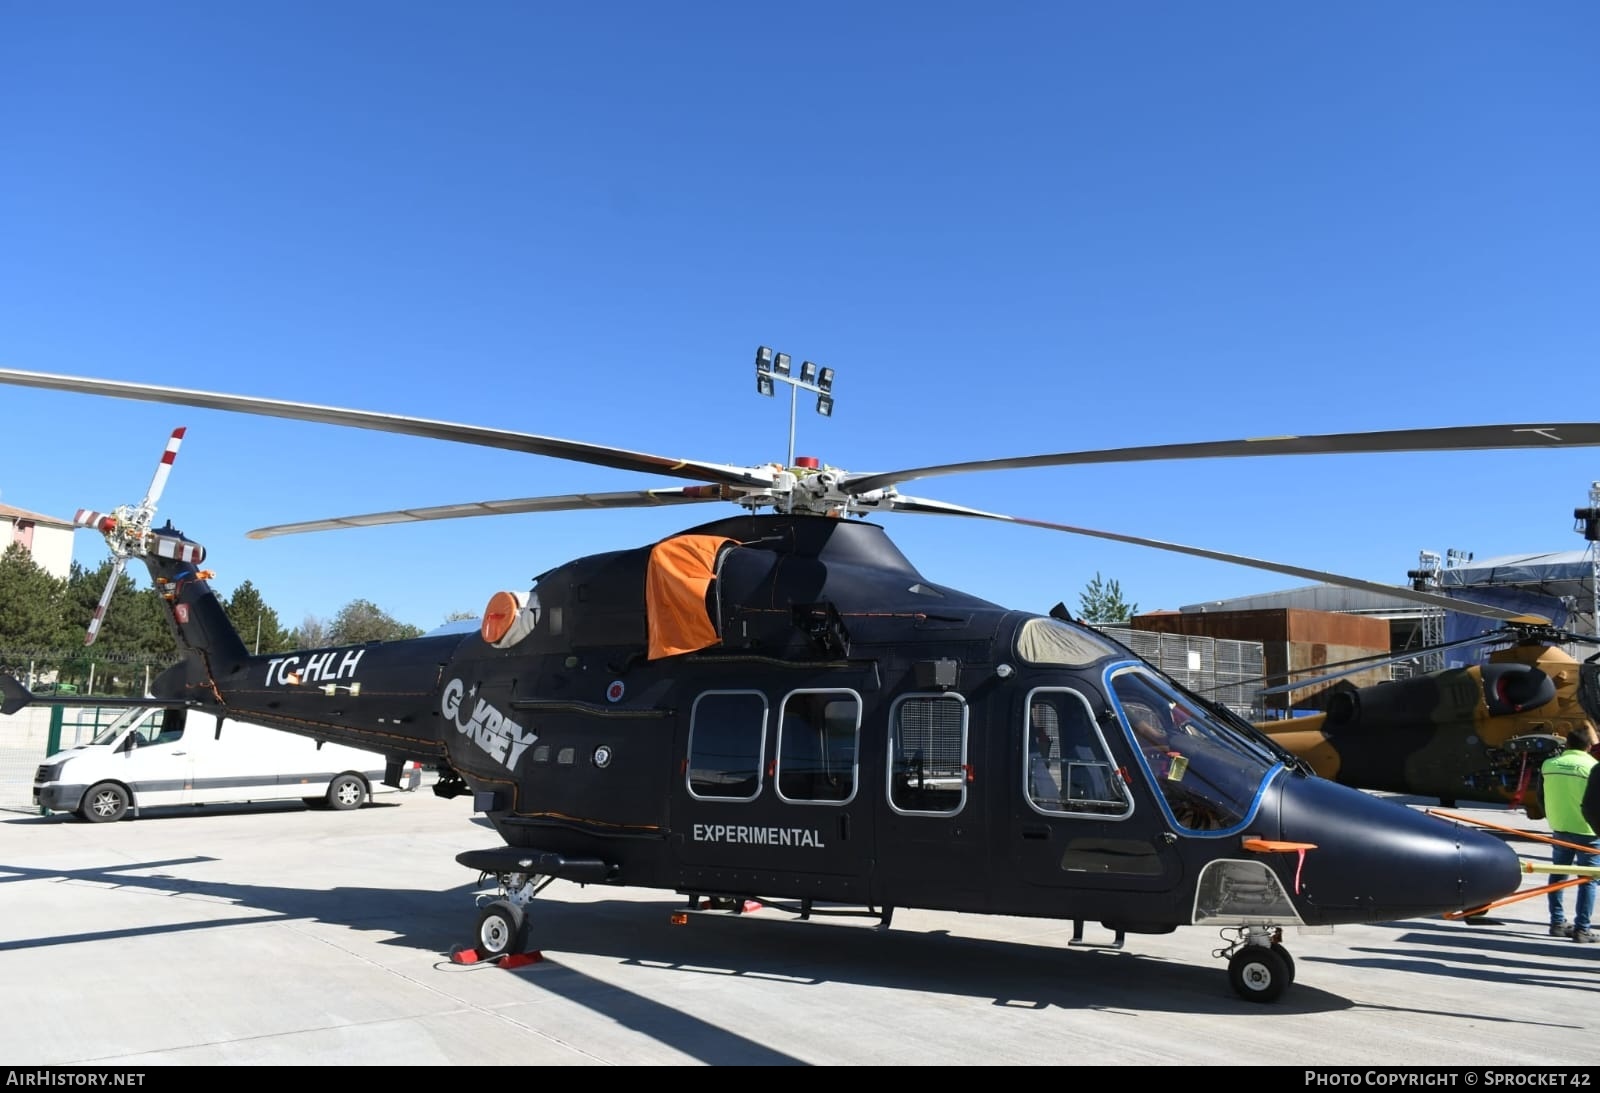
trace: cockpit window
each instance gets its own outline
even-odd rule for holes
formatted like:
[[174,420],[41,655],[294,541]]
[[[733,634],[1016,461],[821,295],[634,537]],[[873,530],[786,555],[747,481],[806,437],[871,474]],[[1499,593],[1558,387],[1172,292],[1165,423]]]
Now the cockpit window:
[[1168,811],[1179,826],[1196,831],[1231,830],[1247,820],[1266,777],[1276,768],[1273,759],[1260,745],[1140,667],[1118,669],[1111,677],[1111,686],[1124,722],[1153,785],[1158,788]]
[[1088,665],[1119,653],[1126,656],[1125,652],[1099,635],[1084,627],[1052,618],[1039,617],[1026,620],[1018,630],[1017,653],[1020,660],[1030,665],[1079,667]]
[[1110,757],[1088,701],[1077,691],[1068,689],[1039,689],[1030,694],[1028,705],[1028,746],[1025,791],[1032,806],[1043,812],[1091,814],[1103,817],[1127,815],[1133,806],[1126,785]]

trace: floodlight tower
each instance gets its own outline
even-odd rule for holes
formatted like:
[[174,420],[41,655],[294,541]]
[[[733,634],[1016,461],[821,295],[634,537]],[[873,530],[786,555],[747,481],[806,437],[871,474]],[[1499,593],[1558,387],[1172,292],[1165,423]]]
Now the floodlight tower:
[[1592,482],[1589,494],[1589,508],[1574,509],[1575,529],[1588,540],[1591,566],[1591,630],[1596,636],[1600,636],[1600,482]]
[[[1415,591],[1436,591],[1440,584],[1441,556],[1436,552],[1421,550],[1419,554],[1419,568],[1406,572]],[[1443,643],[1443,611],[1427,606],[1422,613],[1420,623],[1422,645],[1427,649]],[[1418,667],[1423,673],[1443,669],[1443,653],[1433,652],[1420,657]]]
[[802,362],[798,379],[791,375],[791,359],[788,353],[775,353],[770,347],[760,346],[755,357],[758,394],[772,398],[775,393],[775,382],[782,381],[791,387],[791,405],[787,469],[795,465],[795,435],[797,398],[800,388],[818,394],[816,412],[823,416],[831,416],[835,404],[831,393],[834,380],[834,369],[827,367],[820,368],[810,360]]

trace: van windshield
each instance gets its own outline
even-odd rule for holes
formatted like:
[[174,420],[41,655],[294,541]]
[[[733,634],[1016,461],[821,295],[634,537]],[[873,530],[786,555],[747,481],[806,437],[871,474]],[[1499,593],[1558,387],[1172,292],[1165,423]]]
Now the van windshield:
[[122,714],[95,736],[90,743],[98,745],[110,745],[132,726],[138,744],[147,744],[175,739],[182,736],[184,710],[175,708],[134,708]]

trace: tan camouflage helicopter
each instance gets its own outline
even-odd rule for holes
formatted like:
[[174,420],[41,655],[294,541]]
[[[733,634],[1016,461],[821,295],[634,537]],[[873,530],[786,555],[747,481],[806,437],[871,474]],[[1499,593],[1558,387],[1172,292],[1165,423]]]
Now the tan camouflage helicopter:
[[[1466,800],[1523,809],[1532,820],[1544,818],[1539,771],[1543,760],[1562,750],[1569,730],[1600,726],[1600,652],[1581,663],[1561,646],[1600,645],[1600,638],[1555,628],[1539,619],[1511,620],[1474,637],[1433,647],[1433,651],[1495,645],[1482,664],[1454,667],[1360,687],[1334,687],[1326,698],[1324,712],[1282,720],[1256,722],[1274,741],[1308,762],[1319,775],[1357,788],[1436,798],[1447,807]],[[1265,695],[1333,680],[1397,658],[1364,658],[1324,667],[1322,675],[1263,689]]]

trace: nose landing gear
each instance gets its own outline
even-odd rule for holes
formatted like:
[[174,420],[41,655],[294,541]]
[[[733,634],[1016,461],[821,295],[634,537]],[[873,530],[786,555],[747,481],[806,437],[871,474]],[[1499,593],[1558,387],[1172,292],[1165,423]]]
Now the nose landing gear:
[[1214,954],[1220,957],[1227,957],[1229,981],[1236,994],[1247,1001],[1265,1003],[1277,1000],[1295,979],[1295,965],[1293,957],[1281,943],[1282,928],[1240,927],[1228,932],[1235,935],[1229,943]]

